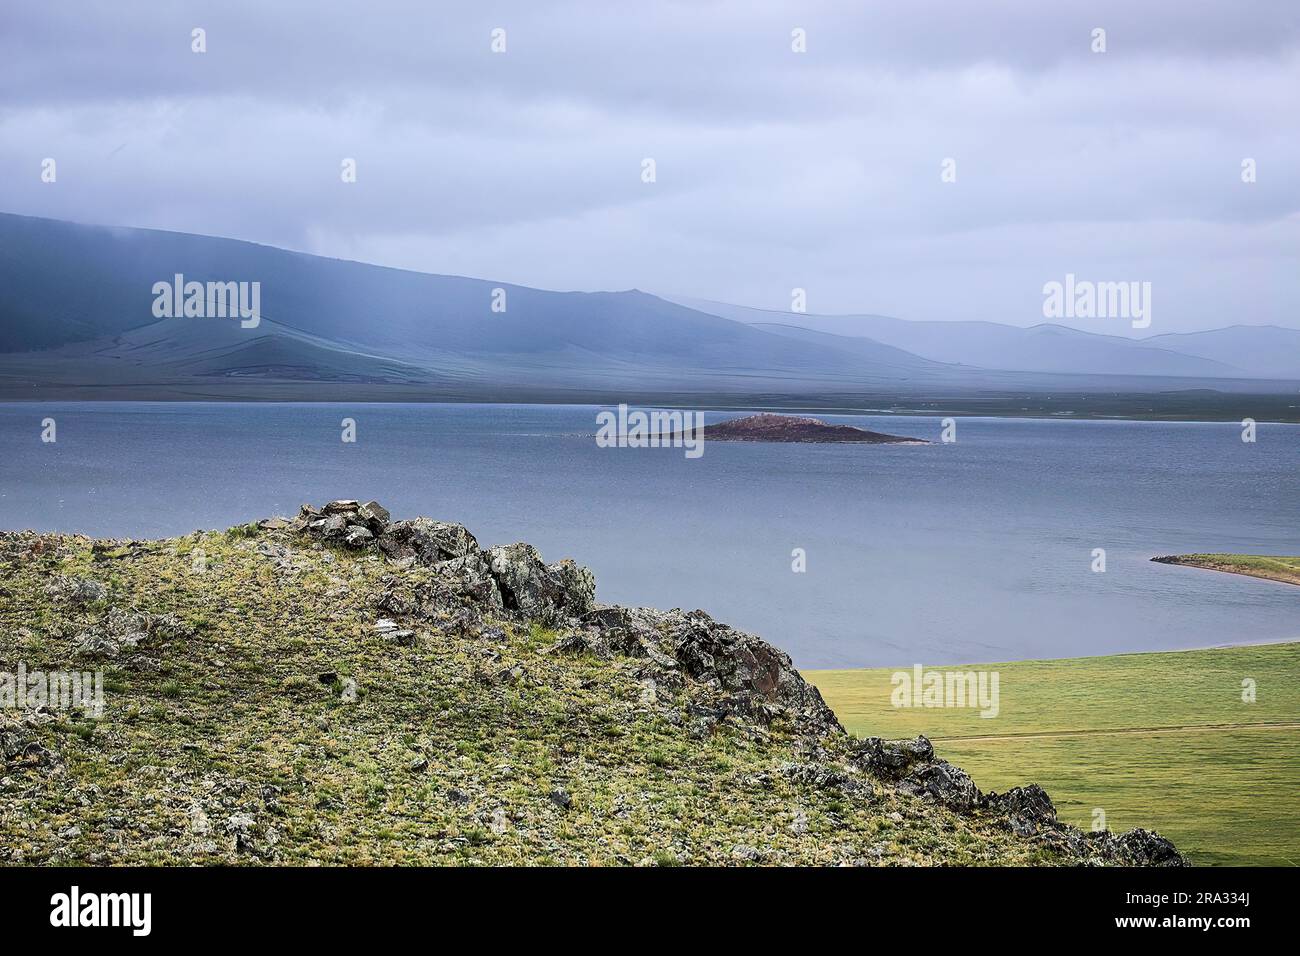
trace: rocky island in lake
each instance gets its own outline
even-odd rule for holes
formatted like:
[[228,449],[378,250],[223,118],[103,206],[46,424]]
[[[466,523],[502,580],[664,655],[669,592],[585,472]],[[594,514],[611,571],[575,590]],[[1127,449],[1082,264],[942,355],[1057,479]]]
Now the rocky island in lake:
[[726,421],[703,427],[703,437],[710,441],[730,441],[820,443],[929,444],[926,440],[877,432],[848,425],[830,424],[816,418],[770,413],[762,413]]

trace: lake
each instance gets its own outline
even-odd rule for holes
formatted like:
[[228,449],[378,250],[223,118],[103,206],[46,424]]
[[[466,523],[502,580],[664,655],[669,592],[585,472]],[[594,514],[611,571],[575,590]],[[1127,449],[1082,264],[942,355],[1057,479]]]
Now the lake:
[[[928,446],[796,445],[706,442],[703,457],[687,459],[682,449],[597,448],[595,408],[574,406],[81,403],[0,403],[0,526],[122,537],[156,537],[229,526],[335,498],[377,499],[400,518],[421,514],[465,524],[484,545],[528,540],[549,560],[570,556],[595,570],[600,601],[709,610],[718,619],[766,637],[806,668],[982,662],[1174,649],[1300,638],[1300,589],[1277,583],[1149,562],[1152,555],[1200,551],[1300,554],[1300,426],[1261,424],[1255,444],[1242,443],[1238,424],[958,418],[956,443],[942,445],[937,417],[822,416],[825,420],[933,440]],[[57,422],[57,442],[41,442],[42,418]],[[356,442],[340,441],[344,417],[356,421]],[[1106,572],[1092,571],[1094,548],[1106,549]],[[792,572],[793,549],[806,554],[806,572]],[[710,423],[736,413],[707,413]]]

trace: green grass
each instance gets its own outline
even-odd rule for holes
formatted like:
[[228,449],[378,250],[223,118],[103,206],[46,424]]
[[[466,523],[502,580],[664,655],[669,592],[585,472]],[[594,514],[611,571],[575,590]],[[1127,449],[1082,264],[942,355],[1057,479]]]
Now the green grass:
[[[893,708],[890,698],[894,668],[805,672],[853,734],[898,737],[924,733],[936,742],[940,755],[967,770],[983,790],[1000,790],[1034,781],[1051,794],[1062,820],[1087,830],[1098,807],[1111,831],[1146,825],[1172,840],[1196,864],[1300,865],[1300,665],[1300,642],[1192,651],[977,665],[1000,674],[1000,713],[984,719],[972,708]],[[1243,679],[1255,681],[1256,702],[1243,702]]]

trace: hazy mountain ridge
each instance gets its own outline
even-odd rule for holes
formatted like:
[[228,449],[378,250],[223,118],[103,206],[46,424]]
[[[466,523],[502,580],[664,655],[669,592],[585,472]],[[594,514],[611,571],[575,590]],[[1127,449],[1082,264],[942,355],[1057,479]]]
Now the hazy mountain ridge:
[[[479,366],[485,381],[514,372],[547,378],[554,372],[617,371],[622,366],[725,375],[733,372],[814,379],[859,376],[863,364],[848,353],[813,342],[796,346],[744,324],[692,310],[641,292],[551,292],[485,280],[417,273],[290,252],[246,242],[143,230],[112,229],[6,215],[0,216],[0,278],[6,291],[0,328],[0,353],[39,353],[45,365],[71,359],[84,363],[135,358],[142,373],[181,372],[186,357],[207,343],[212,361],[224,350],[245,350],[248,342],[269,337],[289,339],[281,348],[299,354],[307,341],[319,348],[358,352],[425,369],[429,382]],[[156,319],[152,312],[152,284],[179,274],[187,281],[260,281],[262,324],[249,330],[222,319]],[[505,312],[492,311],[494,290],[503,290]],[[150,350],[142,353],[134,339],[151,338]],[[9,358],[5,364],[31,364],[29,360]]]
[[[1271,394],[1271,406],[1247,410],[1261,418],[1293,419],[1291,384],[1250,379],[1234,365],[1144,342],[1044,326],[1026,330],[989,323],[917,323],[877,316],[868,337],[858,317],[795,316],[714,303],[680,304],[643,292],[555,292],[481,279],[429,274],[304,254],[243,241],[141,229],[101,227],[0,213],[0,397],[170,399],[593,401],[624,400],[807,407],[878,406],[906,397],[906,407],[940,411],[956,396],[979,397],[969,410],[1053,414],[1159,414],[1115,395],[1175,394],[1179,416],[1238,415],[1218,394]],[[192,282],[260,282],[260,320],[247,329],[235,318],[156,318],[152,288],[179,275]],[[1249,357],[1249,347],[1222,330],[1190,337],[1192,350],[1208,354],[1227,335],[1235,363]],[[1283,349],[1272,342],[1269,369],[1288,368]],[[1058,405],[1062,393],[1093,397]],[[1041,407],[1032,394],[1052,399]]]
[[1273,326],[1237,325],[1205,332],[1159,334],[1139,339],[1085,331],[1051,323],[1022,327],[984,321],[915,321],[873,314],[837,315],[783,312],[674,296],[672,300],[768,330],[783,325],[819,334],[875,342],[939,362],[995,370],[1073,374],[1126,374],[1182,376],[1213,378],[1300,379],[1300,330]]

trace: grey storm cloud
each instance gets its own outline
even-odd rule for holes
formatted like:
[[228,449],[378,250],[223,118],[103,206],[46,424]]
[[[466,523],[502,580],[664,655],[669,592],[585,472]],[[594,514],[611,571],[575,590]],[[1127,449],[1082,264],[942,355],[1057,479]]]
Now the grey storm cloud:
[[[811,312],[878,312],[913,318],[985,319],[1027,325],[1042,321],[1042,284],[1065,275],[1153,282],[1156,333],[1244,322],[1300,325],[1300,9],[1294,2],[938,2],[494,3],[118,2],[8,5],[0,13],[0,209],[33,215],[238,237],[322,254],[552,288],[638,288],[781,309],[804,287]],[[58,183],[40,182],[43,158],[57,159]],[[342,158],[356,158],[358,182],[340,182]],[[207,53],[190,52],[192,28],[206,30]],[[490,31],[506,29],[507,53],[491,52]],[[1258,182],[1241,182],[1242,159],[1257,161]],[[641,182],[643,158],[657,161],[657,182]],[[791,51],[792,29],[806,30],[807,53]],[[957,182],[941,182],[941,163],[956,160]],[[1106,53],[1091,51],[1093,29],[1106,30]]]

